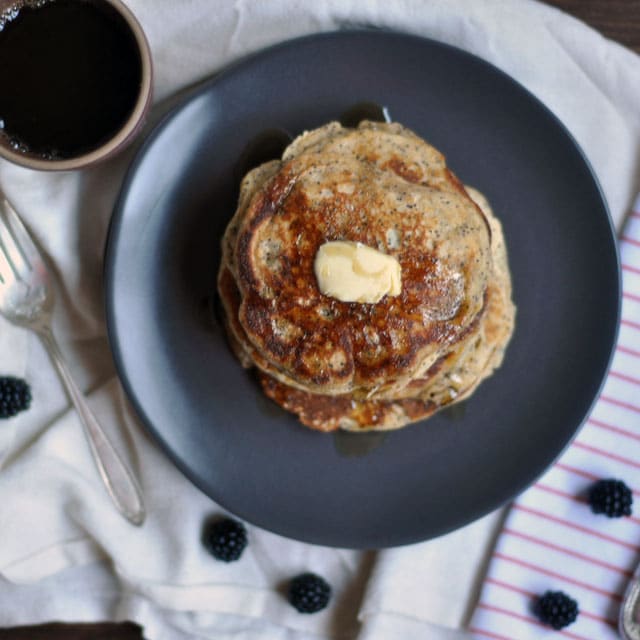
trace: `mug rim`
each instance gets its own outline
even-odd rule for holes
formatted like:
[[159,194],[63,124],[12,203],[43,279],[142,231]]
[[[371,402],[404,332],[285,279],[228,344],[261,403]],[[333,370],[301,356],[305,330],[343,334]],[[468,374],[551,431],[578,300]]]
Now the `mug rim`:
[[98,147],[80,155],[68,158],[47,160],[14,151],[0,142],[0,157],[18,165],[36,170],[57,171],[63,171],[83,168],[93,165],[114,155],[130,143],[143,126],[145,117],[150,107],[153,91],[153,67],[150,47],[146,36],[138,20],[130,9],[126,6],[122,0],[106,0],[124,20],[133,35],[141,62],[141,82],[134,108],[125,122],[112,137]]

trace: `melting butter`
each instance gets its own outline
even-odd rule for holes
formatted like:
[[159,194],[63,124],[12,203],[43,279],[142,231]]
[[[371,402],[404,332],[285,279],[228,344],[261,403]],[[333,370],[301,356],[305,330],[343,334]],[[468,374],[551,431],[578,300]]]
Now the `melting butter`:
[[395,296],[401,294],[401,266],[396,258],[358,242],[346,241],[331,241],[320,246],[315,257],[314,269],[319,288],[322,293],[344,302],[377,303],[386,295]]

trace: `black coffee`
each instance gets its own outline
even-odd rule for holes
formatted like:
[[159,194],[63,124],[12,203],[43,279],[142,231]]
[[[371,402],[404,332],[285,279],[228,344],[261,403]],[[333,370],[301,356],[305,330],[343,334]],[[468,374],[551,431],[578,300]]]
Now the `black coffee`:
[[130,116],[140,91],[142,76],[142,65],[136,42],[125,21],[105,0],[48,0],[36,2],[24,1],[14,7],[12,15],[5,12],[0,20],[0,128],[15,150],[48,158],[67,158],[77,156],[97,148],[115,134]]

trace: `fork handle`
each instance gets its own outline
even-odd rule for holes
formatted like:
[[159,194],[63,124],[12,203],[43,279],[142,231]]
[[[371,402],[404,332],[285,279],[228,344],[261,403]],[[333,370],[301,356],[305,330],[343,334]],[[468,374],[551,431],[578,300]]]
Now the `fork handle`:
[[51,330],[43,327],[38,333],[52,360],[81,419],[93,457],[104,485],[119,512],[134,525],[141,525],[145,518],[145,510],[140,489],[135,479],[111,444],[72,377]]
[[640,564],[636,569],[632,578],[628,583],[619,612],[618,629],[620,636],[622,640],[640,640],[640,622],[638,619],[638,611],[640,603]]

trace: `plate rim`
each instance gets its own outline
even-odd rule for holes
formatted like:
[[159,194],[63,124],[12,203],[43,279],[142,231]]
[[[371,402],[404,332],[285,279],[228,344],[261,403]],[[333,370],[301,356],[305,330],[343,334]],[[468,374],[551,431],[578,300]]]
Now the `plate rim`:
[[288,48],[314,41],[360,37],[375,37],[417,41],[448,50],[481,64],[513,85],[549,117],[564,134],[584,164],[591,181],[599,196],[599,206],[607,222],[607,237],[600,240],[614,253],[616,274],[615,285],[616,308],[605,312],[611,314],[612,331],[607,350],[608,355],[598,371],[599,384],[592,398],[580,412],[582,416],[562,446],[543,467],[509,491],[509,496],[478,507],[470,517],[459,518],[461,522],[428,536],[393,536],[393,540],[379,544],[375,548],[395,547],[422,541],[446,534],[472,523],[506,505],[543,475],[566,451],[592,411],[607,379],[619,334],[622,302],[622,276],[618,235],[611,216],[608,203],[597,174],[584,151],[568,128],[545,103],[526,87],[506,72],[485,59],[458,46],[428,37],[389,29],[367,28],[322,31],[290,38],[251,52],[230,63],[217,72],[178,92],[176,102],[165,111],[146,134],[128,166],[120,187],[112,210],[105,241],[103,267],[103,297],[108,341],[118,378],[142,425],[171,461],[190,482],[224,509],[246,521],[266,530],[304,542],[332,547],[359,549],[372,548],[368,540],[366,545],[341,545],[317,536],[310,532],[308,536],[293,535],[263,522],[257,522],[249,515],[228,505],[223,496],[213,495],[211,490],[168,444],[148,416],[127,372],[122,344],[117,331],[114,304],[116,294],[115,259],[117,240],[125,225],[124,212],[126,201],[148,151],[184,108],[226,79],[251,66],[254,61]]

